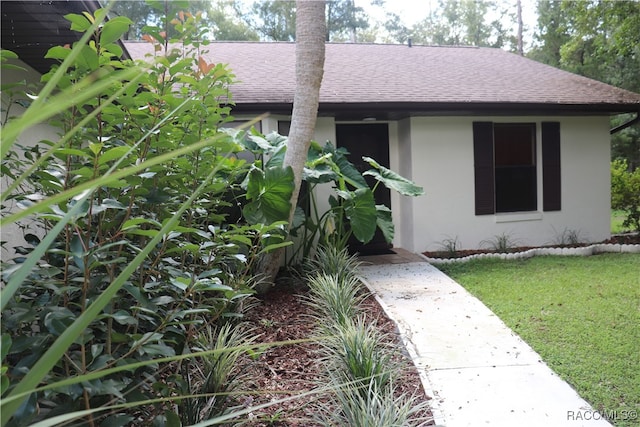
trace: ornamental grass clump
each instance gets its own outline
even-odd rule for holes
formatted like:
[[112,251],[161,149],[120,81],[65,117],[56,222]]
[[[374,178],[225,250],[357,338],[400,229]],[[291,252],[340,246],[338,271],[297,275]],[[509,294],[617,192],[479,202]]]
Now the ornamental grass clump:
[[329,327],[322,328],[333,332],[329,338],[323,343],[323,350],[326,356],[327,365],[331,373],[332,379],[339,384],[344,383],[352,383],[357,386],[361,386],[358,392],[366,394],[371,384],[375,384],[377,390],[386,390],[392,381],[391,360],[391,353],[383,343],[384,336],[378,330],[375,324],[370,322],[363,314],[354,319],[350,319],[342,323],[336,323]]
[[312,278],[321,274],[336,276],[339,280],[355,277],[358,269],[362,264],[355,255],[350,255],[346,248],[341,249],[331,246],[321,246],[317,248],[314,258],[310,259],[305,263],[304,268],[308,278]]
[[393,359],[393,349],[386,344],[390,339],[380,331],[375,322],[367,318],[361,307],[368,296],[356,274],[360,263],[356,257],[349,255],[347,251],[329,247],[319,248],[314,260],[306,264],[309,290],[306,303],[313,309],[319,337],[321,360],[326,370],[323,382],[329,387],[331,398],[321,404],[316,421],[320,424],[329,426],[342,425],[367,427],[423,425],[427,422],[418,415],[427,409],[425,404],[417,404],[417,398],[401,393],[395,385],[398,373],[406,368]]
[[381,390],[376,382],[370,382],[367,387],[359,386],[352,384],[343,384],[335,389],[335,400],[339,409],[328,416],[322,418],[320,422],[322,425],[333,426],[339,425],[357,427],[371,427],[416,426],[428,424],[426,420],[422,420],[417,414],[426,409],[426,404],[418,404],[416,397],[404,395],[394,397],[394,386],[390,384]]
[[309,295],[306,299],[307,304],[312,307],[315,313],[315,317],[320,321],[327,319],[331,323],[325,324],[328,328],[330,324],[343,325],[358,315],[360,311],[359,306],[366,296],[361,290],[362,285],[358,279],[354,277],[341,279],[333,275],[322,274],[309,280],[308,285],[310,289]]
[[197,339],[196,351],[214,351],[199,358],[187,359],[182,363],[182,373],[173,377],[185,396],[191,396],[178,402],[178,410],[182,425],[191,425],[224,414],[228,411],[232,396],[235,391],[242,389],[248,380],[246,372],[239,362],[240,357],[247,352],[247,348],[256,343],[255,331],[247,328],[242,324],[226,323],[219,328],[208,325]]

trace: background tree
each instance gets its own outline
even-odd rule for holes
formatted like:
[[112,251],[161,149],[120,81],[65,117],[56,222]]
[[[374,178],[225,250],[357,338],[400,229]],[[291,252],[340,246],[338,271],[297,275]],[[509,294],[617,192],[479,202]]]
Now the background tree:
[[[636,92],[640,92],[640,1],[621,1],[613,2],[601,0],[568,1],[556,2],[544,0],[538,2],[538,32],[536,36],[541,45],[530,53],[530,58],[582,75]],[[630,170],[640,167],[640,126],[636,125],[612,136],[612,159],[625,159]],[[632,119],[629,114],[612,118],[612,127]]]
[[132,22],[128,31],[122,36],[126,40],[140,40],[143,34],[142,28],[146,25],[154,24],[159,22],[160,17],[152,7],[143,0],[133,0],[129,1],[115,1],[110,12],[114,15],[121,16],[129,18]]
[[212,1],[208,8],[206,20],[209,25],[209,31],[214,40],[237,41],[258,41],[260,38],[258,32],[248,25],[244,17],[247,11],[243,9],[237,0]]
[[[249,11],[243,9],[241,1],[235,0],[186,0],[175,1],[153,0],[128,0],[114,2],[111,14],[129,18],[133,22],[124,38],[131,40],[140,40],[144,34],[144,27],[148,25],[154,26],[159,24],[161,19],[165,14],[173,16],[179,11],[189,12],[194,15],[201,11],[202,15],[201,23],[209,30],[205,32],[205,37],[212,40],[250,40],[254,41],[259,40],[259,34],[244,20]],[[170,36],[173,29],[169,26]]]
[[294,41],[296,34],[296,3],[292,1],[280,0],[275,1],[263,1],[254,2],[251,10],[252,16],[247,19],[252,25],[265,39],[273,41]]
[[389,42],[394,42],[398,43],[403,44],[407,41],[411,34],[411,29],[407,27],[403,21],[401,20],[400,16],[394,13],[388,13],[386,21],[384,23],[384,28],[389,35]]
[[[465,45],[491,47],[504,47],[508,41],[513,44],[516,38],[502,23],[504,17],[507,16],[508,10],[499,7],[497,3],[486,1],[479,2],[472,0],[441,0],[426,18],[418,22],[409,29],[403,24],[397,15],[389,14],[385,26],[387,30],[397,42],[404,43],[409,36],[417,44],[444,45]],[[515,14],[510,18],[515,22]],[[491,19],[492,14],[497,18]]]
[[540,46],[535,48],[527,55],[532,59],[557,67],[560,67],[560,49],[570,38],[566,31],[566,25],[561,2],[551,1],[538,1],[537,8],[538,17],[537,30],[534,37]]
[[332,0],[327,3],[327,9],[326,13],[327,19],[327,32],[326,41],[347,41],[354,42],[358,41],[357,30],[366,30],[369,26],[369,19],[362,7],[355,6],[354,0]]

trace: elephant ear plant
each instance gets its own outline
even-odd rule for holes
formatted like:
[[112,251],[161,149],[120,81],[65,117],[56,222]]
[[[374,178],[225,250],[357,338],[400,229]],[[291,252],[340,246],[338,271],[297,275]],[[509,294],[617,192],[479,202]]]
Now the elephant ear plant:
[[[312,145],[305,173],[305,179],[310,189],[308,193],[311,201],[312,211],[308,221],[304,226],[303,232],[310,230],[315,233],[320,244],[326,246],[333,246],[339,249],[345,248],[351,235],[364,244],[373,238],[377,228],[381,230],[387,242],[391,242],[394,235],[394,228],[390,208],[384,205],[377,205],[374,196],[375,189],[381,184],[388,188],[396,191],[402,195],[415,197],[424,194],[423,188],[380,164],[370,157],[362,157],[372,168],[361,174],[347,158],[348,152],[343,148],[336,148],[329,143],[321,148],[316,144]],[[329,197],[330,209],[326,212],[319,214],[313,190],[316,186],[328,182],[332,182],[335,194]],[[376,179],[375,186],[370,187],[364,178],[369,175]]]
[[[99,9],[94,14],[68,15],[72,30],[84,33],[80,41],[71,46],[51,48],[46,57],[59,61],[43,78],[44,86],[36,96],[20,96],[17,85],[2,88],[6,121],[2,129],[2,174],[11,180],[2,197],[2,230],[26,219],[33,221],[25,235],[26,245],[13,248],[17,257],[2,262],[1,425],[23,425],[40,422],[48,426],[81,417],[84,425],[164,424],[185,417],[184,408],[199,400],[189,401],[182,395],[195,364],[179,361],[225,350],[202,342],[202,330],[211,330],[212,339],[239,318],[255,283],[254,266],[257,255],[284,245],[284,223],[272,221],[275,202],[260,200],[263,179],[235,154],[244,149],[218,127],[231,119],[229,86],[234,77],[223,65],[207,63],[202,56],[204,47],[196,16],[180,13],[173,19],[172,40],[166,39],[168,24],[162,29],[147,28],[146,40],[154,45],[155,55],[142,64],[120,59],[123,51],[116,42],[131,23],[124,16],[105,21],[107,10]],[[249,221],[230,217],[234,197],[245,192],[241,184],[245,183],[254,204],[251,215],[270,222]],[[24,130],[47,121],[58,130],[59,137],[21,146]],[[11,106],[18,102],[28,107],[20,116],[12,117]],[[19,212],[5,209],[9,202],[19,205]],[[3,51],[3,59],[16,56]],[[282,177],[287,171],[272,172]]]
[[[303,185],[306,189],[301,195],[290,231],[291,235],[299,242],[292,255],[288,256],[289,262],[299,262],[308,259],[315,245],[345,249],[352,234],[359,242],[368,243],[373,237],[378,227],[381,231],[388,243],[395,237],[390,207],[375,204],[374,192],[380,184],[405,196],[416,197],[425,193],[422,187],[381,165],[371,157],[362,157],[372,168],[362,173],[347,158],[349,153],[343,148],[336,148],[329,142],[322,146],[313,140],[303,172]],[[251,131],[231,132],[235,141],[257,157],[265,160],[253,166],[263,167],[265,176],[271,168],[280,169],[286,148],[287,138],[274,132],[267,135],[260,134],[254,127]],[[334,192],[329,199],[329,210],[320,213],[314,191],[319,185],[332,184]],[[365,180],[365,176],[371,176],[377,181],[372,189]],[[279,175],[274,175],[275,179],[266,179],[275,187],[278,183]]]

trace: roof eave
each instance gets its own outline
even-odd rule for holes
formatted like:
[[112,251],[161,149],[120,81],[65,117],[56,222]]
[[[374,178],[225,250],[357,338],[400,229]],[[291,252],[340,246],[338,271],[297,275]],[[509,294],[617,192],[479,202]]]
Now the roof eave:
[[[604,115],[640,112],[640,103],[616,104],[607,103],[595,104],[539,103],[499,102],[444,102],[424,103],[402,102],[358,103],[324,103],[320,102],[318,114],[322,116],[335,116],[337,120],[361,120],[365,118],[374,118],[380,120],[395,120],[415,116],[442,116],[446,115],[457,116],[482,115],[523,115],[527,116],[556,114],[571,115]],[[290,115],[292,110],[292,104],[287,102],[273,103],[246,103],[238,102],[233,109],[235,113],[257,114],[267,111],[273,114],[281,114]]]

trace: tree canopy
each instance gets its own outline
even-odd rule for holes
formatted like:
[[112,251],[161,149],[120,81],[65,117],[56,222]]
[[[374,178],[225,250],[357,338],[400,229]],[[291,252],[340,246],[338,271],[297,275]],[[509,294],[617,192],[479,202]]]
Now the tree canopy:
[[[538,2],[538,28],[536,36],[539,45],[528,54],[531,58],[554,66],[635,92],[640,92],[640,1],[625,1],[585,0],[578,2],[565,0],[557,2],[543,0]],[[612,136],[612,158],[626,160],[631,170],[640,166],[640,126],[636,125]],[[628,115],[611,119],[614,126],[631,119]]]

